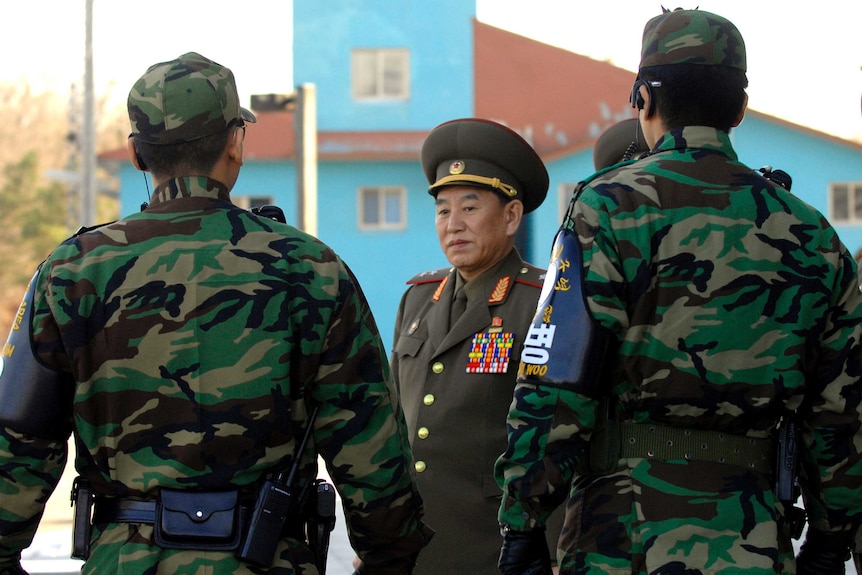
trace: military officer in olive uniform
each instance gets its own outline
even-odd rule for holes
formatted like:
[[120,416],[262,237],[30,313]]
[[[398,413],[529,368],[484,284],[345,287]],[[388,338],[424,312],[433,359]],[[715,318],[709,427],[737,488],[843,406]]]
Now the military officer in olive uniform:
[[[493,479],[494,460],[506,449],[506,416],[514,388],[519,353],[541,289],[545,271],[523,262],[513,242],[524,215],[538,207],[546,197],[549,181],[545,165],[530,145],[511,129],[483,119],[462,119],[445,122],[431,131],[422,148],[421,161],[436,208],[436,225],[440,246],[452,266],[420,274],[409,280],[397,314],[392,363],[413,446],[416,474],[426,509],[426,520],[437,532],[434,542],[426,548],[416,568],[416,574],[496,574],[501,540],[496,514],[502,492]],[[555,543],[560,528],[549,527],[549,540]]]

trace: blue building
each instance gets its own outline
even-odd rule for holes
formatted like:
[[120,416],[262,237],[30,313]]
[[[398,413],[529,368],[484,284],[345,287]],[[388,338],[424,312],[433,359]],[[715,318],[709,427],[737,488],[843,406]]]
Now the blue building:
[[[592,147],[597,137],[610,125],[635,115],[627,100],[635,73],[478,22],[475,3],[468,0],[436,0],[432,2],[404,2],[400,0],[294,0],[293,75],[296,85],[315,84],[318,168],[317,235],[339,253],[359,278],[386,342],[390,344],[396,309],[407,279],[419,272],[448,265],[437,243],[433,204],[418,160],[423,137],[437,124],[454,118],[477,116],[497,120],[518,131],[533,144],[548,166],[552,186],[544,204],[528,216],[518,244],[524,257],[540,267],[546,265],[552,239],[575,183],[592,173]],[[828,217],[853,252],[862,247],[862,146],[780,120],[752,109],[731,136],[742,161],[756,169],[767,164],[792,174],[793,191]],[[283,207],[289,223],[298,223],[294,113],[288,110],[258,111],[258,123],[247,130],[245,164],[233,193],[235,203],[245,207],[271,203]],[[102,162],[114,162],[120,183],[121,215],[133,213],[147,197],[144,184],[121,150],[102,155]]]

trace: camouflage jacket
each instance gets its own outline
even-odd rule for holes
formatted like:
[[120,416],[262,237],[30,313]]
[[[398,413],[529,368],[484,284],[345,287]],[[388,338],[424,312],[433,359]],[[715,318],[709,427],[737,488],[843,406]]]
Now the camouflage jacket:
[[[753,438],[769,438],[783,413],[796,410],[802,428],[801,455],[807,480],[803,495],[815,527],[842,530],[862,520],[862,424],[860,420],[862,308],[855,263],[826,219],[811,207],[739,162],[726,133],[696,126],[664,134],[649,157],[598,173],[575,196],[572,216],[566,223],[580,238],[585,293],[591,316],[614,335],[620,344],[610,363],[616,368],[603,384],[621,421],[720,432]],[[509,417],[509,447],[497,464],[496,475],[505,492],[499,519],[517,530],[542,525],[549,510],[567,498],[569,507],[560,546],[567,551],[562,570],[590,565],[606,572],[663,572],[674,564],[711,573],[748,564],[756,574],[789,570],[792,553],[788,537],[779,534],[780,505],[773,496],[770,475],[716,462],[679,459],[623,458],[604,476],[576,475],[588,454],[599,417],[600,401],[569,389],[519,382]],[[566,319],[546,312],[557,333],[566,330]],[[569,353],[546,342],[552,361]]]
[[[50,255],[38,276],[32,329],[34,351],[45,364],[72,374],[76,383],[72,411],[78,470],[101,496],[153,499],[162,487],[202,490],[237,488],[253,495],[256,482],[269,472],[287,470],[313,407],[320,406],[309,447],[301,456],[300,483],[315,478],[320,454],[342,498],[352,544],[372,573],[402,573],[428,537],[419,494],[411,477],[412,463],[404,421],[390,401],[391,375],[374,319],[355,279],[335,253],[320,241],[295,229],[233,206],[224,185],[206,178],[179,178],[157,188],[147,210],[67,240]],[[0,561],[14,561],[33,535],[44,503],[62,473],[66,441],[42,441],[5,429],[0,437]],[[231,554],[162,550],[152,544],[152,525],[94,527],[92,552],[83,572],[195,572],[206,564],[219,573],[251,572]],[[313,572],[307,548],[287,538],[280,543],[271,573]]]

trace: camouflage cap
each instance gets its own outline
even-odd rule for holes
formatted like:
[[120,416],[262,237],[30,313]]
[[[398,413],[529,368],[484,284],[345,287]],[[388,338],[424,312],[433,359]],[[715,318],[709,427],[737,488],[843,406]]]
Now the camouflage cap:
[[700,10],[685,10],[678,8],[672,11],[665,10],[662,14],[651,19],[644,27],[641,58],[639,69],[655,66],[682,64],[718,65],[731,67],[746,71],[746,56],[744,42],[739,30],[728,20],[720,16]]
[[421,159],[423,170],[430,185],[429,193],[435,197],[441,188],[449,186],[469,186],[492,190],[508,200],[518,199],[524,204],[524,213],[529,213],[540,205],[546,196],[549,185],[549,178],[544,163],[532,147],[519,135],[511,129],[493,121],[477,118],[465,118],[446,122],[437,126],[431,131],[422,146]]
[[240,106],[234,77],[231,70],[196,53],[190,51],[174,60],[153,65],[139,78],[130,91],[127,103],[132,133],[138,140],[152,144],[172,144],[190,141],[215,134],[227,128],[230,123],[239,120],[252,123],[257,120],[252,113]]

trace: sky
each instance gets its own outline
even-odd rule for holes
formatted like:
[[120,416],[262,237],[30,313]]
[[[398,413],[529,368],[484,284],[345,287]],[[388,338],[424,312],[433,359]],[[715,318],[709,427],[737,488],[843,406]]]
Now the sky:
[[[862,141],[862,31],[862,0],[821,0],[817,2],[789,2],[785,0],[698,0],[690,4],[665,3],[666,7],[698,8],[722,15],[736,24],[745,39],[748,54],[749,106],[758,111],[838,137]],[[186,51],[196,51],[233,69],[241,97],[247,102],[251,94],[291,92],[294,88],[291,71],[291,2],[287,0],[244,0],[234,3],[205,0],[149,0],[145,3],[126,0],[92,0],[94,86],[98,96],[124,102],[130,86],[153,63],[172,59]],[[477,0],[477,17],[481,22],[631,70],[637,69],[642,31],[647,20],[661,12],[661,0]],[[85,74],[85,0],[4,0],[4,30],[0,37],[0,53],[4,54],[0,82],[26,82],[35,90],[65,91]],[[382,3],[426,2],[434,0],[378,0]]]

